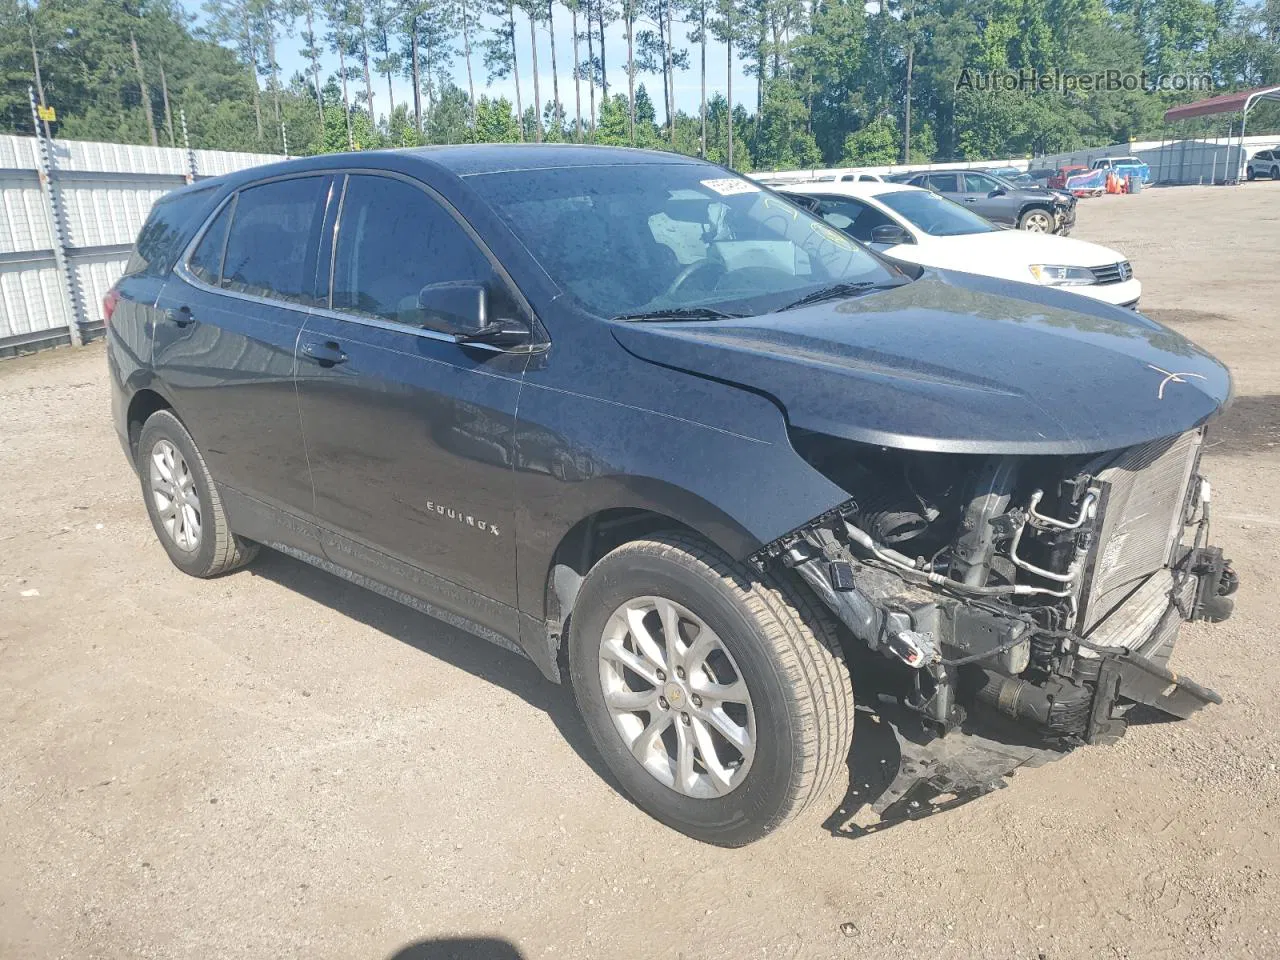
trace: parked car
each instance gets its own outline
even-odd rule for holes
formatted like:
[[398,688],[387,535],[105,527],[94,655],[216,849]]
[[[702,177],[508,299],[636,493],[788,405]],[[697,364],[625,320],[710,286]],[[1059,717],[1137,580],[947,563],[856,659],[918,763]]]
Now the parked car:
[[1090,169],[1099,170],[1111,170],[1121,177],[1132,177],[1140,179],[1145,182],[1150,181],[1151,174],[1149,165],[1135,157],[1109,157],[1099,158],[1093,161]]
[[930,191],[905,185],[881,184],[792,185],[784,191],[838,229],[896,261],[978,274],[1019,282],[1059,287],[1103,302],[1136,309],[1142,286],[1124,255],[1099,245],[1066,237],[1000,229],[965,206]]
[[[1206,539],[1208,489],[1198,465],[1204,427],[1231,395],[1227,369],[1187,340],[1139,315],[1053,289],[946,271],[899,268],[761,185],[691,157],[599,147],[488,145],[326,155],[252,168],[173,192],[154,205],[124,276],[104,300],[113,416],[158,538],[177,568],[199,578],[227,573],[270,546],[523,653],[552,681],[569,680],[591,738],[617,781],[646,812],[702,841],[735,846],[760,838],[831,795],[846,771],[855,713],[851,671],[871,690],[879,676],[929,731],[956,736],[967,709],[1005,712],[1054,749],[1120,736],[1131,701],[1183,717],[1219,697],[1166,667],[1180,621],[1225,617],[1235,574]],[[951,766],[910,763],[905,772],[935,786]]]
[[1249,159],[1246,168],[1246,175],[1248,180],[1252,181],[1260,177],[1267,177],[1273,180],[1280,180],[1280,146],[1270,150],[1263,150],[1256,153]]
[[1037,187],[1020,187],[987,173],[976,170],[947,170],[918,174],[907,181],[910,185],[926,188],[971,207],[976,213],[993,222],[1032,232],[1068,234],[1074,225],[1076,216],[1076,199],[1068,195]]
[[993,168],[983,168],[982,172],[988,173],[1018,186],[1030,186],[1034,187],[1042,186],[1025,172],[1015,167],[997,167]]
[[1027,171],[1027,176],[1038,185],[1044,187],[1051,187],[1050,181],[1053,179],[1057,171],[1051,168],[1034,168]]
[[1087,172],[1090,168],[1084,165],[1075,164],[1073,165],[1066,165],[1059,167],[1056,173],[1050,177],[1046,185],[1049,189],[1062,190],[1066,190],[1066,183],[1069,178],[1079,173]]

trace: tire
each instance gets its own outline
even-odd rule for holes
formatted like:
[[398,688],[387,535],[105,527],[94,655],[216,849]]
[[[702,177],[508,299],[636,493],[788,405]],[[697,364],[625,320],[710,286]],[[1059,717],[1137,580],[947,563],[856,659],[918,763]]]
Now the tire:
[[1253,167],[1247,167],[1247,181],[1252,182],[1256,180],[1256,173]]
[[1271,178],[1273,181],[1280,180],[1280,166],[1273,166],[1271,170]]
[[1037,207],[1028,210],[1021,214],[1018,223],[1018,228],[1030,232],[1053,233],[1056,225],[1054,215],[1049,211]]
[[[252,562],[258,552],[258,544],[242,539],[231,532],[219,494],[203,457],[182,422],[170,410],[161,410],[149,417],[142,427],[137,446],[137,466],[145,504],[157,536],[175,566],[187,574],[202,578],[214,577]],[[162,513],[161,499],[179,506],[168,518]],[[163,478],[166,471],[177,478],[177,495],[169,496],[175,490],[174,481]]]
[[[853,692],[833,620],[795,585],[752,572],[697,538],[670,532],[620,546],[599,561],[584,580],[570,620],[569,670],[579,709],[605,763],[637,805],[663,823],[700,841],[727,847],[742,846],[770,834],[846,785],[854,716]],[[659,676],[662,686],[625,671],[629,689],[618,688],[618,664],[611,661],[622,609],[651,602],[675,607],[681,619],[677,630],[689,659],[672,656],[659,609],[645,615],[643,622],[678,678]],[[681,789],[650,770],[668,765],[671,780],[679,776],[680,743],[690,743],[692,788]],[[736,748],[719,733],[731,712],[735,731],[747,730],[751,746],[735,763]],[[726,656],[711,655],[697,668],[695,653],[708,627]],[[665,693],[639,714],[617,709],[616,697],[656,696]],[[746,688],[747,707],[726,698],[715,710],[711,690],[741,690],[735,679]],[[704,759],[708,736],[720,771],[734,779],[720,783]],[[643,764],[628,739],[639,728],[634,744],[653,742]],[[649,729],[664,723],[661,735],[645,740]],[[621,643],[637,647],[630,627]],[[605,683],[610,684],[612,708],[606,700]],[[720,710],[720,725],[706,721]],[[682,661],[690,667],[687,676],[677,668]],[[639,658],[646,670],[657,662]]]

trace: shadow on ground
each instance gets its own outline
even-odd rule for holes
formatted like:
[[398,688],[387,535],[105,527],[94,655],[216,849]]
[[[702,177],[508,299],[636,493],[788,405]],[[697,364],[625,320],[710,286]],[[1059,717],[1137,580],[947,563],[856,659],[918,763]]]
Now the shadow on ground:
[[1206,445],[1206,454],[1237,455],[1269,452],[1280,446],[1280,394],[1237,397],[1225,414],[1210,424]]
[[416,649],[514,693],[531,706],[547,714],[568,743],[590,768],[617,790],[618,785],[597,754],[579,714],[569,685],[550,683],[530,661],[496,645],[310,565],[273,550],[264,550],[249,572],[264,577],[352,619],[365,624]]
[[481,937],[477,938],[463,937],[421,939],[405,946],[389,956],[386,960],[522,960],[525,956],[514,944],[504,938]]

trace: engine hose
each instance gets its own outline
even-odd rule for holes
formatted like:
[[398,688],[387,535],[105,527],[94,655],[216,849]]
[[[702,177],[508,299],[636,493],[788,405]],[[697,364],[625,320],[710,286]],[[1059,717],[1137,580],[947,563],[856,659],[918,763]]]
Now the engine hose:
[[852,524],[846,523],[845,527],[849,537],[881,561],[895,568],[923,579],[930,584],[962,593],[983,596],[1015,595],[1019,596],[1044,595],[1061,598],[1071,596],[1071,588],[1059,591],[1022,584],[1013,585],[979,586],[968,585],[932,571],[920,570],[905,556],[876,542],[869,534]]
[[1042,689],[1024,681],[1008,677],[989,671],[983,671],[985,679],[983,685],[976,693],[977,700],[1012,718],[1033,721],[1048,726],[1052,703],[1047,693]]

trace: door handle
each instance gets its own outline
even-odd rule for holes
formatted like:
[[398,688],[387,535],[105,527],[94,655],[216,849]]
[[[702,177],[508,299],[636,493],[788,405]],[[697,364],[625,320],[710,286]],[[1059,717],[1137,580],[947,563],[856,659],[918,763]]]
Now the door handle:
[[165,319],[170,322],[179,327],[185,327],[191,324],[194,320],[191,310],[188,306],[184,305],[176,309],[170,308],[165,310]]
[[963,202],[968,203],[972,203],[976,202],[976,198],[967,197],[962,198]]
[[311,341],[303,344],[301,350],[302,354],[324,368],[329,368],[345,362],[349,358],[336,341]]

